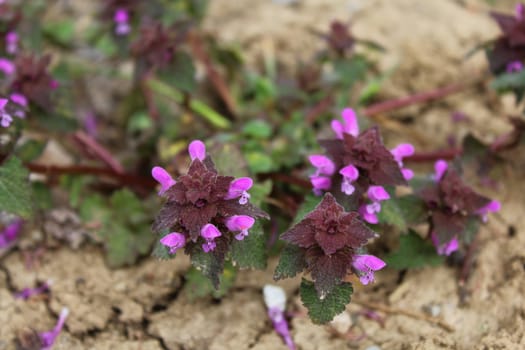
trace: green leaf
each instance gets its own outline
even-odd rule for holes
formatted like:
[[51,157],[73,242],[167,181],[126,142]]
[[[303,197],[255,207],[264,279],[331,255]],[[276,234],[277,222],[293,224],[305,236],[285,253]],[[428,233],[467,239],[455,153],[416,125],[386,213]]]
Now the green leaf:
[[136,197],[134,193],[127,189],[123,189],[114,193],[110,199],[110,203],[111,207],[114,211],[114,215],[118,216],[122,220],[131,224],[139,224],[149,220],[147,215],[143,207],[143,203]]
[[337,286],[323,299],[319,298],[313,282],[303,279],[300,288],[301,299],[304,305],[308,310],[308,314],[314,324],[324,324],[329,322],[337,315],[344,311],[351,298],[353,291],[352,283],[344,282]]
[[523,88],[525,88],[525,70],[519,71],[521,72],[505,73],[501,74],[491,83],[491,87],[500,92],[501,92]]
[[220,275],[222,274],[224,267],[224,261],[219,260],[215,254],[211,253],[206,253],[197,247],[191,254],[191,261],[192,265],[211,281],[212,284],[215,289],[219,289],[220,285]]
[[274,280],[278,280],[286,278],[291,278],[302,272],[306,268],[306,263],[304,254],[303,249],[297,246],[291,244],[287,244],[284,248],[281,253],[279,262],[277,266],[273,276]]
[[231,256],[233,261],[241,268],[249,268],[262,269],[266,268],[267,260],[266,238],[264,234],[260,220],[257,220],[254,225],[249,231],[249,235],[240,241],[234,240],[231,247]]
[[273,182],[269,179],[268,179],[263,182],[255,183],[250,190],[250,202],[254,205],[258,207],[260,207],[265,198],[271,193],[273,186]]
[[407,227],[406,222],[403,216],[403,214],[398,204],[394,198],[390,199],[381,203],[381,210],[378,214],[379,223],[392,225],[396,227],[402,231],[406,231]]
[[139,132],[149,129],[154,126],[152,120],[149,115],[146,111],[138,111],[131,116],[127,126],[128,132],[128,133],[132,133]]
[[27,169],[23,166],[21,161],[15,157],[9,157],[0,168],[0,210],[8,212],[27,218],[31,215],[32,211],[31,190],[28,180],[29,173]]
[[195,75],[195,68],[193,64],[192,57],[185,52],[179,51],[175,55],[171,64],[159,70],[157,75],[159,79],[174,87],[190,93],[194,91],[196,86]]
[[471,244],[479,230],[480,226],[480,220],[479,216],[475,215],[471,215],[467,220],[465,228],[463,232],[457,236],[461,237],[462,241],[467,244]]
[[266,121],[260,120],[252,120],[245,124],[242,130],[243,134],[249,137],[253,137],[259,139],[268,139],[272,134],[272,127]]
[[30,162],[34,160],[39,157],[42,153],[46,146],[46,141],[29,140],[20,146],[16,148],[15,153],[18,158],[25,162]]
[[266,154],[261,152],[256,151],[254,152],[249,152],[245,154],[248,165],[252,173],[261,173],[268,172],[272,170],[274,166],[274,162],[272,158]]
[[420,198],[414,195],[408,195],[400,197],[395,197],[383,202],[381,205],[381,210],[378,214],[378,218],[380,223],[393,225],[402,231],[406,231],[409,225],[421,223],[426,219],[427,215],[425,204]]
[[422,239],[421,237],[412,231],[409,231],[409,233],[400,237],[400,244],[399,249],[385,258],[387,265],[393,268],[397,269],[418,268],[428,266],[436,266],[442,264],[444,257],[437,255],[436,250],[432,243],[427,240]]
[[229,290],[233,285],[235,281],[237,272],[235,268],[230,264],[227,264],[224,269],[223,273],[219,276],[220,284],[219,289],[215,289],[209,279],[196,269],[192,267],[185,275],[185,280],[184,291],[191,301],[192,300],[205,297],[209,295],[217,299],[219,299],[226,295]]
[[57,44],[64,46],[69,46],[74,38],[74,19],[62,19],[58,21],[44,21],[42,24],[42,29],[44,34],[52,41]]
[[113,221],[106,226],[101,234],[105,241],[107,253],[107,258],[108,264],[112,267],[119,267],[133,264],[139,255],[144,255],[149,252],[152,241],[152,234],[144,227],[142,232],[137,232],[117,221]]

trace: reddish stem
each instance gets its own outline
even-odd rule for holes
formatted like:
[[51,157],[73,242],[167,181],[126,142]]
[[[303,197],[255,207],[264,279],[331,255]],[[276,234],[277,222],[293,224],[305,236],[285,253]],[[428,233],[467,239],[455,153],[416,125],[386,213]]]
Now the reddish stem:
[[65,166],[60,166],[50,165],[50,166],[39,164],[29,163],[25,166],[31,171],[37,173],[52,175],[74,174],[87,175],[95,175],[103,177],[108,177],[117,180],[120,184],[130,186],[139,186],[146,189],[152,189],[156,186],[156,182],[152,179],[125,173],[116,173],[113,169],[81,165]]
[[415,104],[437,100],[449,95],[462,91],[469,87],[469,85],[463,84],[454,84],[445,87],[400,98],[392,99],[374,104],[364,109],[362,113],[366,116],[371,116],[398,109]]
[[73,134],[73,138],[85,148],[88,153],[99,159],[117,173],[123,174],[125,171],[123,167],[118,160],[115,159],[108,150],[89,135],[83,131],[79,130]]
[[228,110],[232,115],[236,115],[236,104],[223,78],[215,68],[208,54],[204,48],[201,37],[196,32],[189,36],[189,42],[192,52],[197,59],[202,62],[206,70],[207,75],[217,92],[225,104]]
[[306,117],[305,120],[308,125],[311,125],[315,120],[320,115],[329,109],[333,103],[334,98],[330,95],[328,95],[322,99],[312,108],[311,108]]
[[407,161],[410,162],[417,162],[419,163],[436,161],[441,159],[446,160],[451,160],[462,153],[462,150],[457,148],[448,149],[439,151],[427,152],[418,152],[413,155],[404,159]]

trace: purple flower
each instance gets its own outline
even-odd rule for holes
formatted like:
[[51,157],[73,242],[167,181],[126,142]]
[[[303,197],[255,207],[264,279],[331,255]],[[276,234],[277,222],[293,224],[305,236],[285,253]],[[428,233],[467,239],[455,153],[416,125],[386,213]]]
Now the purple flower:
[[234,237],[238,240],[243,240],[248,234],[248,230],[254,225],[255,219],[249,216],[243,215],[236,215],[229,217],[226,221],[226,225],[229,230],[234,232],[239,231],[241,232]]
[[19,93],[12,93],[10,96],[11,101],[23,107],[27,107],[28,106],[28,102],[27,98],[23,95]]
[[509,62],[506,67],[506,71],[507,73],[520,72],[522,69],[523,71],[523,66],[522,62],[518,61],[511,61],[513,62]]
[[524,19],[525,9],[525,5],[522,3],[517,3],[515,7],[516,18],[521,21],[522,20]]
[[211,224],[207,224],[202,227],[201,231],[201,235],[206,241],[206,243],[202,244],[202,249],[203,247],[204,252],[208,253],[210,251],[214,250],[216,246],[214,239],[221,236],[222,235],[218,228],[215,225]]
[[312,155],[308,157],[310,162],[316,169],[316,173],[312,176],[327,175],[333,175],[335,171],[335,164],[327,157],[323,155]]
[[347,195],[351,195],[355,190],[355,188],[352,184],[352,182],[356,180],[359,176],[359,172],[357,168],[351,164],[340,169],[339,174],[343,175],[343,179],[341,185],[341,191]]
[[238,178],[232,181],[230,184],[227,195],[223,198],[228,200],[240,197],[239,204],[243,205],[247,203],[250,197],[250,195],[247,191],[251,188],[253,184],[253,180],[248,177],[241,177],[243,178]]
[[129,15],[127,10],[120,8],[115,11],[114,17],[113,19],[116,25],[115,32],[118,35],[128,35],[131,29],[129,23]]
[[361,206],[359,210],[365,221],[372,224],[376,224],[379,222],[376,214],[381,211],[381,206],[380,202],[386,200],[390,199],[390,196],[386,190],[381,186],[370,186],[367,193],[369,198],[373,203]]
[[39,287],[33,288],[24,288],[22,291],[15,294],[15,298],[26,300],[30,298],[34,295],[37,295],[45,293],[49,291],[50,291],[50,285],[53,283],[50,281],[48,281],[44,283]]
[[321,195],[323,190],[329,190],[331,187],[331,181],[330,177],[335,171],[335,165],[328,157],[321,155],[313,155],[309,156],[310,163],[316,168],[316,172],[310,176],[310,180],[313,187],[314,194]]
[[318,196],[321,195],[323,190],[330,190],[330,189],[332,185],[331,180],[329,177],[321,176],[311,176],[310,178],[311,184],[312,182],[313,190],[314,194]]
[[435,170],[435,174],[433,178],[435,180],[433,181],[439,182],[448,168],[448,164],[443,160],[437,160],[434,166]]
[[476,213],[477,214],[481,216],[483,222],[487,222],[487,216],[489,212],[498,212],[501,208],[501,204],[499,201],[493,200],[485,206],[479,209]]
[[438,236],[433,232],[432,231],[431,238],[431,239],[433,243],[436,248],[437,253],[440,255],[444,255],[448,256],[459,248],[459,242],[457,238],[457,236],[455,236],[448,242],[440,244]]
[[160,243],[169,248],[169,253],[171,254],[175,254],[177,250],[185,246],[186,240],[185,236],[183,234],[176,232],[171,232],[165,236],[160,239]]
[[412,179],[414,175],[413,171],[407,168],[403,168],[403,158],[408,157],[413,155],[415,151],[414,146],[408,143],[404,144],[401,144],[392,149],[391,152],[394,157],[400,168],[404,178],[408,180]]
[[23,95],[18,93],[12,93],[10,96],[10,100],[14,103],[18,105],[23,108],[17,109],[14,113],[14,115],[22,119],[26,118],[25,117],[25,113],[24,108],[28,107],[28,102],[27,98]]
[[265,285],[263,289],[264,300],[268,310],[268,315],[271,320],[275,330],[280,335],[281,335],[287,346],[291,350],[295,350],[295,345],[291,336],[287,322],[284,316],[286,297],[284,290],[280,287],[271,285]]
[[15,65],[9,60],[5,58],[0,58],[0,71],[3,71],[5,75],[12,75],[15,71]]
[[13,31],[7,33],[5,37],[6,45],[6,51],[10,54],[14,54],[17,52],[18,48],[18,38],[19,40],[17,33]]
[[95,138],[97,137],[98,133],[98,124],[97,119],[94,113],[90,112],[86,112],[83,117],[83,122],[84,128],[89,135]]
[[206,154],[206,148],[203,142],[199,140],[193,140],[189,145],[188,149],[191,160],[198,159],[201,161],[205,160]]
[[386,263],[380,259],[372,255],[355,255],[352,263],[352,267],[356,270],[362,284],[365,285],[369,284],[370,282],[374,282],[374,271],[378,271],[386,266]]
[[176,182],[171,176],[164,168],[157,166],[152,169],[151,173],[153,178],[161,185],[161,188],[158,195],[162,195],[172,186],[177,183]]
[[8,102],[8,99],[6,99],[0,98],[0,126],[4,127],[5,128],[9,127],[11,123],[13,120],[12,116],[8,113],[6,112],[5,108]]
[[338,139],[343,139],[343,133],[349,134],[355,137],[357,137],[359,133],[359,128],[356,115],[353,109],[349,108],[345,108],[342,112],[341,116],[343,120],[342,124],[339,120],[334,119],[331,123],[332,129],[336,135]]
[[56,326],[51,331],[40,333],[40,338],[43,346],[40,350],[50,350],[54,344],[57,337],[60,333],[68,316],[69,312],[68,308],[63,308],[59,316]]
[[23,223],[24,222],[20,219],[15,219],[15,220],[5,227],[3,231],[0,232],[0,248],[2,248],[6,247],[17,239],[22,227]]

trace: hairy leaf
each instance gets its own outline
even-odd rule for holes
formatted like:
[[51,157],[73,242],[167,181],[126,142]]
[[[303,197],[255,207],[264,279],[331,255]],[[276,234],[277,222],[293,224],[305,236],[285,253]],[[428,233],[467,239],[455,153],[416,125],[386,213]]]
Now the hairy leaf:
[[266,240],[260,220],[259,219],[249,231],[249,235],[240,241],[233,239],[231,255],[233,261],[241,268],[251,268],[262,269],[266,268],[267,257]]
[[9,212],[26,218],[30,216],[32,211],[31,194],[31,189],[28,180],[29,173],[27,169],[23,167],[21,161],[15,157],[11,157],[0,166],[0,210]]
[[350,302],[353,291],[352,284],[345,282],[335,287],[330,294],[321,299],[318,296],[313,282],[303,279],[300,288],[301,299],[304,305],[308,310],[308,315],[315,324],[324,324],[332,320],[337,315],[345,310],[346,305]]
[[430,241],[423,239],[411,230],[409,233],[400,237],[400,245],[398,250],[387,256],[385,260],[388,266],[397,269],[418,268],[426,266],[436,266],[441,264],[444,259],[442,256],[437,255],[436,250]]
[[220,284],[219,289],[215,289],[210,280],[195,268],[191,268],[185,275],[186,281],[184,287],[184,291],[190,300],[205,297],[210,295],[218,300],[227,294],[229,290],[233,285],[235,281],[237,273],[235,268],[231,264],[227,264],[224,269],[223,273],[219,276]]
[[304,270],[306,266],[306,263],[304,254],[304,250],[292,244],[287,244],[284,248],[281,253],[279,262],[274,273],[273,279],[278,280],[293,277]]

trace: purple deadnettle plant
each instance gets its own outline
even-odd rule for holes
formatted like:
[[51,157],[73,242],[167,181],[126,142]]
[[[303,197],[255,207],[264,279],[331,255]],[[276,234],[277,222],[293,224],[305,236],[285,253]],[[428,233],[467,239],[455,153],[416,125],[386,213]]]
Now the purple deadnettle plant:
[[391,198],[383,186],[404,185],[413,177],[413,172],[403,166],[403,158],[410,156],[414,153],[414,147],[410,144],[401,144],[390,151],[384,146],[377,127],[373,127],[360,133],[356,113],[348,107],[342,111],[342,120],[333,120],[331,126],[336,136],[336,139],[318,141],[326,151],[327,155],[311,155],[308,160],[317,169],[310,177],[313,188],[314,194],[320,195],[324,192],[331,192],[341,203],[350,202],[350,208],[359,210],[365,221],[374,224],[378,223],[376,214],[381,210],[380,202]]
[[250,203],[248,191],[254,182],[249,178],[236,178],[219,175],[211,159],[206,153],[206,148],[202,141],[196,140],[191,142],[188,149],[191,160],[190,166],[187,174],[175,179],[165,170],[160,167],[153,167],[152,176],[160,183],[159,195],[165,198],[166,202],[157,217],[152,229],[161,236],[159,243],[167,249],[168,254],[174,254],[180,249],[184,248],[184,252],[193,257],[203,254],[208,254],[219,267],[213,274],[212,280],[216,288],[218,287],[218,275],[221,271],[227,255],[234,241],[242,241],[250,234],[249,230],[254,225],[256,218],[268,218],[267,214]]
[[386,264],[375,256],[363,254],[363,248],[369,240],[377,235],[363,223],[358,212],[346,212],[342,206],[337,203],[333,195],[327,193],[315,209],[308,214],[298,223],[287,231],[281,236],[283,240],[296,247],[294,261],[298,261],[295,272],[308,271],[311,275],[318,295],[321,300],[331,293],[336,286],[342,283],[348,274],[353,273],[360,277],[361,283],[366,284],[374,280],[374,272],[383,268]]
[[525,6],[521,3],[517,3],[514,15],[492,12],[491,15],[502,31],[502,35],[494,41],[488,51],[488,55],[491,71],[494,73],[499,73],[505,71],[510,72],[521,71],[525,57]]
[[435,163],[435,173],[433,177],[433,184],[422,189],[419,193],[424,202],[429,213],[430,231],[430,237],[439,255],[449,255],[460,248],[462,243],[467,244],[473,239],[472,235],[476,233],[469,228],[478,223],[487,221],[487,213],[500,211],[500,203],[477,193],[463,182],[457,170],[453,169],[444,160],[440,160]]

